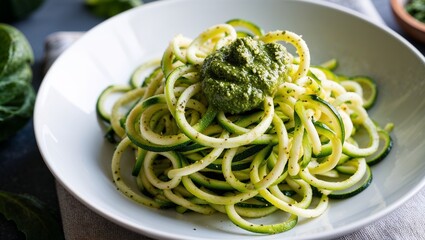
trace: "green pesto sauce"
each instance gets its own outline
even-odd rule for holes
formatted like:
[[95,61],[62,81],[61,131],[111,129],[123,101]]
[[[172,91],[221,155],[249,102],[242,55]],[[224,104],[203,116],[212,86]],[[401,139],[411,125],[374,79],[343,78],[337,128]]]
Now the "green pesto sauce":
[[289,56],[285,47],[277,43],[266,43],[256,40],[251,37],[239,38],[229,45],[222,48],[207,56],[201,68],[202,88],[210,104],[218,110],[233,114],[241,113],[247,111],[260,107],[263,101],[266,96],[272,96],[274,91],[278,85],[287,79],[287,73],[290,66]]

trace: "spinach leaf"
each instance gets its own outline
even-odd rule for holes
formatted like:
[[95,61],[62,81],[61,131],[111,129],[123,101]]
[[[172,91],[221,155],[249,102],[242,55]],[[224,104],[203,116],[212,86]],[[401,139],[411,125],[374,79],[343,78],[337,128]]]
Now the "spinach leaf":
[[35,99],[35,92],[31,84],[32,78],[32,72],[31,65],[34,61],[34,57],[32,49],[26,37],[16,28],[7,24],[0,23],[0,141],[6,140],[24,126],[32,116]]
[[26,18],[30,15],[35,11],[43,4],[44,0],[1,0],[0,3],[0,22],[14,22],[22,20]]
[[0,213],[4,215],[6,219],[14,221],[20,231],[22,231],[26,236],[26,240],[59,240],[64,238],[60,222],[49,210],[45,204],[33,196],[26,194],[18,194],[4,191],[0,191]]

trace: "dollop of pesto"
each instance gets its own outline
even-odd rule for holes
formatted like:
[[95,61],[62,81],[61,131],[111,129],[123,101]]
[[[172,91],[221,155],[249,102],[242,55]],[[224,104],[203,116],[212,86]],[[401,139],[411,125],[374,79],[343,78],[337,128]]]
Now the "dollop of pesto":
[[206,57],[201,68],[202,89],[210,104],[218,110],[233,114],[245,112],[260,107],[263,101],[266,96],[272,96],[274,91],[278,85],[287,79],[288,73],[290,66],[290,57],[285,47],[278,43],[267,43],[248,37],[245,37],[237,39],[229,45],[221,48]]

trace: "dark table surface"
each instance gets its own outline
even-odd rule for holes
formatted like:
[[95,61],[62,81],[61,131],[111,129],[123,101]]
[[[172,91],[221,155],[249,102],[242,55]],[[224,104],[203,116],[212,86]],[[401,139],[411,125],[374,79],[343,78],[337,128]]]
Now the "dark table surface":
[[[0,143],[0,190],[18,193],[24,193],[31,194],[47,204],[55,213],[59,220],[60,218],[59,207],[57,198],[54,178],[46,166],[38,149],[35,138],[33,126],[33,122],[29,120],[28,124],[9,140]],[[44,54],[44,42],[47,35],[59,31],[87,31],[104,20],[91,15],[84,7],[83,0],[45,0],[42,6],[33,14],[28,18],[22,21],[12,24],[24,33],[33,48],[36,60],[33,66],[33,86],[37,90],[43,78],[42,70],[42,66]],[[425,45],[414,41],[404,34],[395,21],[390,8],[389,0],[372,0],[382,18],[388,26],[403,36],[425,55]],[[0,240],[18,240],[25,239],[25,235],[19,231],[13,222],[8,220],[0,214]],[[145,4],[152,1],[144,0]]]

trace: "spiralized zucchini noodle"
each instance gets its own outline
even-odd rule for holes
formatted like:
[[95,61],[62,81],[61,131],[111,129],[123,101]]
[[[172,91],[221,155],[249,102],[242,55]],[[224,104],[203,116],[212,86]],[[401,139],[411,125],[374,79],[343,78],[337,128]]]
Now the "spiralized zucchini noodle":
[[[97,104],[97,112],[108,128],[106,136],[110,141],[117,143],[111,165],[113,181],[119,191],[134,201],[150,207],[175,209],[178,213],[192,212],[207,214],[218,212],[226,214],[233,223],[241,228],[255,233],[274,234],[289,230],[295,226],[300,218],[313,218],[322,215],[328,207],[330,198],[349,198],[365,190],[372,180],[371,166],[384,158],[391,149],[392,141],[390,136],[391,124],[381,128],[369,115],[367,110],[373,106],[377,95],[376,83],[369,77],[361,76],[348,77],[335,72],[339,64],[336,58],[317,65],[311,65],[309,48],[300,35],[290,31],[273,31],[266,33],[254,23],[239,18],[227,22],[210,27],[193,39],[180,35],[171,40],[161,59],[144,62],[134,71],[128,84],[108,86],[100,95]],[[203,92],[200,69],[206,57],[246,35],[264,43],[277,43],[294,48],[296,53],[290,55],[290,69],[286,80],[278,85],[272,95],[264,97],[262,105],[246,112],[231,114],[218,110],[211,105]],[[264,217],[279,212],[279,220],[263,222]],[[124,164],[133,168],[131,172],[121,171]],[[131,173],[136,185],[125,180]],[[132,157],[124,157],[124,152],[130,152]]]

